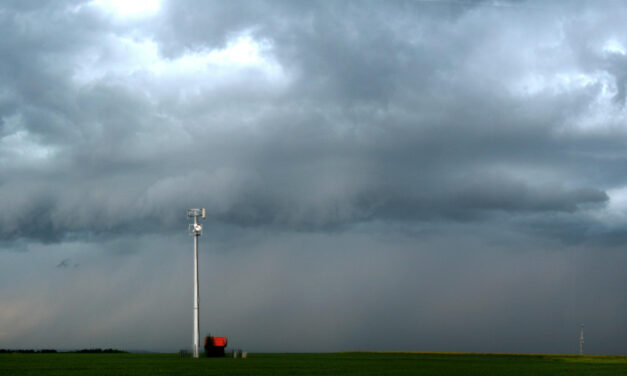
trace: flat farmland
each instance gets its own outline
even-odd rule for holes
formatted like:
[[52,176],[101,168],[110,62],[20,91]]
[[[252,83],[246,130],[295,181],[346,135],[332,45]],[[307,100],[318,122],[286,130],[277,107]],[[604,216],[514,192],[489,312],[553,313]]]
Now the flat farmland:
[[178,354],[84,354],[66,353],[44,354],[0,354],[0,376],[24,375],[44,376],[49,375],[485,375],[613,375],[627,375],[627,356],[588,356],[504,354],[476,354],[377,352],[351,352],[347,353],[275,354],[251,354],[245,359],[206,359],[180,358]]

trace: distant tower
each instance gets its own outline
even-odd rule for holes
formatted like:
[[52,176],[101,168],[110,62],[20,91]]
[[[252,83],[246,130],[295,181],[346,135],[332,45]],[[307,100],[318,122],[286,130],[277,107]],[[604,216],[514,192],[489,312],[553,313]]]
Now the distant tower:
[[198,222],[198,216],[205,220],[206,216],[206,209],[188,209],[188,217],[193,218],[194,222],[193,224],[189,224],[188,229],[189,233],[194,236],[194,293],[193,314],[194,318],[193,333],[193,357],[198,359],[199,353],[199,291],[198,268],[198,238],[202,232],[202,226]]
[[584,351],[584,326],[585,325],[581,324],[580,329],[579,348],[579,354],[582,355],[583,355]]

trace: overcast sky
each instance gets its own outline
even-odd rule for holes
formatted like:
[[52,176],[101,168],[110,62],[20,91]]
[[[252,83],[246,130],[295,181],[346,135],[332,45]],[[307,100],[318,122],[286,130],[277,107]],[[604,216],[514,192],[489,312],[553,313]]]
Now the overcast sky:
[[214,1],[146,0],[40,1],[4,0],[0,10],[0,348],[81,348],[92,347],[172,351],[192,347],[192,238],[187,235],[187,208],[206,207],[208,215],[200,242],[201,334],[228,335],[231,347],[254,351],[390,350],[577,353],[580,323],[586,326],[586,353],[625,353],[627,349],[627,33],[627,3],[620,1],[473,1],[469,0],[355,1]]

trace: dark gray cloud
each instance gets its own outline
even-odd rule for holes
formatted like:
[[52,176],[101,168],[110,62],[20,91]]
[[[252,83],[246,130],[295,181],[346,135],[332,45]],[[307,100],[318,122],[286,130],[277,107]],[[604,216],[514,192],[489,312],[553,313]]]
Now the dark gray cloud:
[[[70,1],[39,4],[34,2],[5,2],[0,6],[0,232],[2,249],[27,252],[47,259],[47,267],[65,259],[82,266],[76,273],[46,274],[21,289],[27,297],[44,278],[83,279],[90,268],[98,277],[84,290],[72,288],[69,282],[58,280],[55,294],[97,297],[91,307],[96,318],[102,307],[113,303],[131,307],[103,321],[120,332],[110,337],[111,346],[146,347],[156,325],[175,320],[168,346],[183,346],[187,336],[176,337],[187,322],[173,309],[127,335],[122,333],[138,317],[165,303],[139,280],[157,281],[138,261],[107,280],[114,263],[188,246],[180,234],[184,231],[186,209],[197,206],[207,207],[212,239],[222,254],[225,269],[246,277],[238,281],[216,272],[235,286],[233,296],[223,293],[219,299],[226,302],[211,318],[222,317],[224,329],[258,350],[323,350],[325,336],[316,333],[338,332],[333,349],[368,348],[370,333],[396,333],[384,347],[433,350],[571,351],[563,342],[580,320],[603,322],[598,331],[608,339],[597,351],[618,352],[625,346],[617,313],[625,313],[622,271],[612,266],[624,262],[626,5],[619,2],[492,2],[492,1],[313,2],[161,1],[158,10],[134,15],[132,9],[106,2]],[[64,318],[70,309],[44,299],[47,315],[22,332],[81,324],[67,346],[84,344],[90,322]],[[572,314],[568,326],[558,327],[572,289],[590,294],[604,288],[603,301],[588,297],[568,308]],[[275,331],[313,338],[310,346],[288,335],[270,349],[257,339]],[[37,293],[31,299],[12,298],[17,308],[0,311],[0,322],[34,306]],[[597,265],[589,285],[572,284],[566,275],[580,275],[589,262]],[[268,324],[251,332],[242,323],[260,317]],[[294,330],[318,312],[310,333]],[[22,267],[24,252],[2,252]],[[595,314],[577,308],[580,303],[605,307]],[[168,247],[149,238],[171,238]],[[0,334],[15,342],[19,332]],[[90,333],[102,336],[106,324]],[[473,255],[490,267],[489,274]],[[134,302],[137,295],[153,297]]]
[[[153,205],[166,206],[165,211],[183,210],[192,183],[205,184],[194,196],[198,200],[216,202],[211,215],[231,223],[323,228],[380,218],[398,220],[444,217],[474,217],[484,211],[577,211],[581,205],[606,203],[608,182],[578,177],[596,169],[596,148],[583,158],[578,144],[588,144],[568,134],[582,109],[601,97],[599,82],[558,90],[549,87],[523,97],[510,86],[523,85],[527,75],[549,75],[548,81],[581,67],[570,59],[563,73],[543,56],[547,48],[557,61],[572,53],[568,28],[522,3],[512,9],[492,4],[407,2],[394,5],[314,2],[309,4],[253,3],[249,6],[204,2],[192,5],[185,3],[165,3],[155,20],[130,26],[86,3],[6,12],[14,27],[33,24],[37,17],[48,17],[56,21],[19,31],[11,41],[33,40],[31,50],[8,45],[5,54],[29,61],[27,65],[9,60],[4,63],[30,79],[16,77],[12,93],[29,98],[25,106],[15,104],[3,121],[40,153],[47,154],[45,172],[19,168],[19,174],[31,172],[37,204],[32,210],[44,213],[37,231],[43,239],[60,239],[74,231],[107,231],[139,220],[160,218],[163,213]],[[157,44],[156,59],[177,59],[223,47],[242,33],[269,47],[262,53],[284,72],[286,84],[263,80],[263,66],[236,70],[237,81],[212,89],[216,77],[206,77],[208,87],[185,87],[151,71],[142,60],[148,41]],[[70,217],[78,198],[86,207],[81,226]],[[562,5],[548,9],[567,13],[569,23],[583,22]],[[538,39],[552,32],[565,33],[565,42]],[[37,237],[27,231],[5,230],[7,236]],[[524,56],[539,67],[537,72],[517,60]],[[611,147],[610,134],[595,143]],[[491,30],[502,30],[506,35],[495,35]],[[151,195],[169,203],[151,201]],[[137,57],[127,50],[137,48]],[[536,24],[526,21],[532,15]]]

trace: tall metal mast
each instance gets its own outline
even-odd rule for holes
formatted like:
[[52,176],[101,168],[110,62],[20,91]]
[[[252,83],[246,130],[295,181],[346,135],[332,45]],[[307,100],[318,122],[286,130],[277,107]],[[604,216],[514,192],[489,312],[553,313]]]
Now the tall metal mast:
[[199,290],[198,267],[198,238],[202,233],[202,226],[198,222],[198,216],[205,220],[206,216],[206,211],[203,207],[202,209],[188,209],[188,217],[193,218],[194,222],[193,224],[189,224],[188,229],[189,233],[194,236],[194,292],[193,315],[194,320],[193,327],[193,358],[199,358]]

